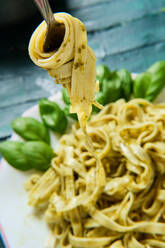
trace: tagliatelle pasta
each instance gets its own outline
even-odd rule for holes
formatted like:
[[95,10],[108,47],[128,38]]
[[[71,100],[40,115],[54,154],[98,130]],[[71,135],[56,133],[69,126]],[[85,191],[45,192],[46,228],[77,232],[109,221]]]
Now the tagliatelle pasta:
[[[50,238],[46,247],[52,248],[56,247],[103,248],[146,248],[165,247],[165,134],[165,104],[160,104],[154,105],[142,99],[135,99],[126,103],[123,99],[108,105],[98,114],[92,117],[87,126],[87,131],[93,145],[93,152],[97,155],[97,159],[89,149],[85,141],[86,137],[78,122],[74,124],[70,133],[62,136],[60,140],[60,145],[56,152],[57,156],[53,159],[51,168],[40,177],[34,175],[28,184],[29,196],[29,204],[37,209],[41,206],[45,205],[44,215],[45,221],[50,225]],[[100,169],[96,164],[100,162]]]
[[79,123],[74,124],[70,133],[62,136],[56,157],[52,161],[51,168],[41,176],[33,175],[25,186],[29,193],[29,204],[37,209],[44,206],[43,216],[50,227],[50,238],[47,244],[47,248],[72,248],[144,248],[165,247],[165,121],[165,105],[154,105],[142,99],[136,99],[126,103],[123,99],[108,105],[98,114],[92,117],[87,124],[91,111],[92,104],[99,105],[93,101],[96,88],[95,55],[87,44],[87,37],[84,25],[77,19],[66,13],[57,13],[54,18],[65,25],[65,35],[62,43],[58,50],[48,53],[43,53],[43,45],[46,28],[45,22],[41,23],[32,36],[29,46],[29,54],[34,63],[47,70],[51,76],[55,78],[56,83],[59,83],[66,87],[71,101],[71,112],[78,114]]
[[82,22],[77,19],[66,13],[58,13],[54,15],[58,22],[65,24],[65,33],[63,41],[61,45],[58,50],[48,53],[44,53],[43,48],[44,39],[47,26],[45,22],[42,22],[39,26],[34,32],[31,38],[29,45],[29,54],[33,62],[40,67],[47,70],[50,75],[55,78],[55,82],[64,86],[67,90],[70,98],[71,104],[70,113],[77,113],[83,127],[85,127],[85,124],[90,115],[92,108],[92,104],[100,105],[94,102],[94,95],[96,88],[96,59],[94,53],[91,48],[87,44],[87,35],[85,27]]

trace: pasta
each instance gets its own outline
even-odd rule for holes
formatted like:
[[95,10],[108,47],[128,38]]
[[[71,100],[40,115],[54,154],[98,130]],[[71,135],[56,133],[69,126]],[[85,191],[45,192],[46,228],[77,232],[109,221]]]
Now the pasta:
[[85,27],[82,22],[77,19],[66,13],[58,13],[54,16],[58,22],[65,24],[65,33],[63,41],[61,45],[58,50],[48,53],[44,53],[43,49],[43,45],[46,29],[46,23],[42,22],[32,35],[29,45],[29,54],[33,62],[40,67],[47,70],[50,75],[54,78],[56,83],[61,84],[67,89],[70,98],[71,104],[70,113],[77,113],[83,127],[85,128],[86,122],[90,115],[92,108],[92,102],[98,106],[100,105],[94,101],[94,95],[96,88],[96,59],[94,53],[91,48],[87,44],[87,36]]
[[128,102],[126,102],[122,99],[114,103],[107,105],[99,114],[92,116],[87,125],[87,131],[93,145],[93,151],[89,150],[85,141],[86,136],[78,123],[73,124],[71,132],[61,137],[56,157],[52,161],[52,167],[39,177],[34,175],[27,187],[29,191],[29,204],[37,209],[44,204],[44,218],[50,227],[50,238],[46,247],[77,248],[144,248],[165,247],[165,130],[165,104],[160,104],[154,105],[143,99],[134,99]]
[[87,37],[84,25],[77,19],[66,13],[58,13],[54,15],[58,22],[62,22],[65,26],[65,36],[59,50],[44,54],[43,45],[46,28],[45,22],[41,23],[32,36],[29,46],[29,54],[35,64],[47,70],[50,75],[55,78],[56,83],[60,83],[67,89],[71,103],[71,112],[78,114],[79,123],[74,124],[70,133],[62,136],[56,157],[52,161],[51,167],[42,175],[33,175],[25,186],[29,193],[29,204],[38,210],[42,205],[45,221],[50,225],[50,237],[47,244],[48,248],[60,247],[64,248],[140,248],[165,247],[165,142],[165,105],[154,105],[142,99],[136,99],[126,103],[123,99],[108,105],[98,114],[92,117],[87,125],[87,121],[90,116],[93,104],[100,108],[99,104],[94,101],[94,94],[96,90],[96,74],[95,70],[96,60],[94,53],[87,45]]

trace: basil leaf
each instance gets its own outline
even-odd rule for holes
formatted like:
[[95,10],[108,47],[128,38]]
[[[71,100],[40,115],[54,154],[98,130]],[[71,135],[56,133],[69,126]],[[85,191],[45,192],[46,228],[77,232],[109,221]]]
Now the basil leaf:
[[137,98],[146,98],[146,94],[147,90],[148,89],[150,84],[151,84],[152,79],[152,75],[151,74],[146,72],[146,73],[139,74],[134,80],[133,89],[134,97]]
[[96,93],[95,96],[95,100],[101,104],[104,105],[104,101],[105,103],[104,98],[104,93],[101,91],[100,91]]
[[32,169],[32,165],[29,163],[26,156],[22,151],[24,144],[23,142],[11,141],[7,141],[0,143],[0,152],[7,162],[15,168],[20,170],[25,171],[31,169]]
[[65,114],[63,110],[54,102],[48,100],[44,98],[40,100],[39,105],[40,114],[43,121],[46,126],[59,133],[62,134],[64,133],[67,127],[67,119]]
[[94,105],[92,105],[92,114],[96,114],[100,112],[100,109],[98,108]]
[[45,125],[33,118],[27,117],[19,117],[12,121],[11,124],[12,129],[20,136],[24,139],[28,141],[35,141],[40,140],[45,142],[49,144],[50,143],[50,139],[49,132]]
[[23,153],[26,157],[31,167],[42,171],[46,170],[50,167],[51,161],[52,159],[55,155],[51,147],[47,144],[41,141],[28,141],[30,142],[26,142],[22,148],[22,151]]
[[75,120],[78,120],[77,114],[75,113],[70,113],[70,105],[67,105],[66,107],[65,105],[64,112],[66,115],[67,116]]
[[149,74],[150,72],[152,76],[152,80],[146,92],[146,96],[145,98],[150,101],[152,101],[157,97],[164,87],[165,85],[165,61],[159,61],[152,65],[147,71]]
[[[106,65],[98,65],[96,68],[96,79],[100,81],[101,85],[102,83],[105,78],[109,78],[109,77],[111,73],[109,69]],[[101,91],[101,86],[100,89]]]
[[146,92],[145,100],[146,98],[148,101],[152,101],[155,100],[155,99],[160,93],[164,87],[165,85],[165,77],[162,78],[161,75],[156,74],[152,76],[152,80]]
[[132,92],[133,81],[131,77],[131,75],[127,70],[123,69],[122,68],[119,72],[118,70],[118,74],[121,81],[121,85],[123,93],[122,93],[124,98],[128,101],[130,99]]
[[104,79],[103,82],[102,91],[102,95],[100,92],[100,96],[99,96],[101,100],[103,105],[107,104],[111,102],[113,102],[117,100],[122,97],[122,92],[121,81],[119,77],[115,71],[112,74],[111,72],[111,77],[108,79]]
[[[105,96],[104,96],[105,94],[105,88],[104,90],[104,94],[103,91],[103,82],[104,80],[109,78],[111,74],[110,70],[109,69],[106,65],[98,65],[96,68],[96,79],[99,80],[99,93],[98,91],[95,95],[95,100],[100,103],[100,104],[105,105],[105,98],[104,100]],[[93,105],[92,108],[92,112],[95,113],[99,112],[100,111],[97,107]]]
[[64,88],[62,90],[62,95],[63,101],[64,101],[66,105],[70,105],[70,101],[67,90],[68,89]]
[[165,61],[159,61],[155,63],[146,71],[152,74],[160,74],[163,78],[165,74],[165,73],[164,69],[165,71]]
[[160,61],[151,66],[146,72],[139,75],[135,78],[134,83],[133,89],[135,98],[136,97],[139,97],[144,98],[150,101],[153,101],[159,94],[164,87],[165,85],[165,61]]

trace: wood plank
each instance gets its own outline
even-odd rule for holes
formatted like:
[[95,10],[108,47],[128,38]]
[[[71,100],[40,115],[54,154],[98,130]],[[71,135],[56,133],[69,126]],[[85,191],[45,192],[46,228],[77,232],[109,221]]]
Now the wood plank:
[[117,54],[108,56],[103,59],[98,59],[97,64],[103,63],[107,65],[112,69],[110,70],[125,68],[132,72],[138,72],[136,73],[142,72],[149,68],[152,64],[156,62],[156,61],[165,60],[165,42],[161,42],[159,43],[141,48],[126,52],[126,53]]
[[6,106],[9,106],[15,104],[21,104],[22,102],[26,102],[33,101],[42,97],[47,97],[53,94],[57,91],[58,87],[54,82],[54,79],[50,77],[46,71],[34,65],[27,56],[29,55],[23,55],[17,52],[17,56],[15,53],[10,54],[10,56],[6,60],[2,58],[3,63],[0,64],[0,107],[1,109]]
[[82,8],[88,6],[94,5],[96,4],[100,4],[106,2],[110,2],[113,0],[100,0],[102,1],[98,0],[89,0],[91,1],[87,0],[82,0],[84,1],[80,0],[70,0],[72,1],[67,1],[67,8],[71,10],[76,9]]
[[[164,0],[155,1],[147,0],[141,0],[143,1],[135,0],[124,0],[102,1],[93,1],[87,4],[88,1],[74,0],[76,1],[68,1],[69,7],[75,8],[75,6],[79,9],[71,10],[71,14],[78,18],[80,18],[84,23],[88,31],[100,30],[111,27],[116,25],[123,24],[126,22],[129,22],[133,20],[138,19],[146,15],[157,13],[160,13],[162,8],[165,6]],[[81,8],[84,7],[86,8]]]
[[165,13],[161,13],[159,14],[155,14],[151,16],[146,16],[131,23],[128,23],[122,26],[117,27],[113,29],[104,30],[99,32],[92,33],[88,35],[88,40],[89,44],[95,52],[97,58],[103,58],[112,54],[124,52],[147,45],[150,45],[165,40]]

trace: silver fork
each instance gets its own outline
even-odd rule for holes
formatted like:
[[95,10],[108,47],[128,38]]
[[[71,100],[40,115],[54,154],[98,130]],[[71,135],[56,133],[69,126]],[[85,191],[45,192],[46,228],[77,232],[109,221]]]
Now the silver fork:
[[48,0],[34,0],[38,7],[41,13],[47,24],[47,29],[44,42],[43,47],[44,52],[49,52],[55,50],[57,50],[60,46],[63,40],[65,32],[65,29],[64,24],[59,23],[56,21],[50,6]]

